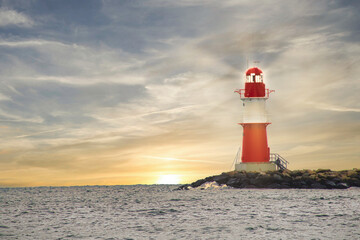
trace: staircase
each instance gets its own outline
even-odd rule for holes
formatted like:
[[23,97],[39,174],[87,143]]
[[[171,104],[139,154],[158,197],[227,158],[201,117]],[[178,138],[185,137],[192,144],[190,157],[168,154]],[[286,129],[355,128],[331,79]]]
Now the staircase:
[[277,170],[283,170],[287,169],[287,165],[290,163],[287,161],[282,157],[279,154],[275,153],[270,153],[270,162],[276,164],[277,168],[279,169]]

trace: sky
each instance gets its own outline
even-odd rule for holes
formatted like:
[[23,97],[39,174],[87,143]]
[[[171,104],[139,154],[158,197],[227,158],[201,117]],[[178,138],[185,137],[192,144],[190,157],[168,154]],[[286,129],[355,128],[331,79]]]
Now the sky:
[[266,87],[276,90],[267,102],[267,109],[271,123],[268,127],[268,141],[271,152],[279,154],[290,162],[290,170],[328,168],[335,170],[360,168],[360,21],[360,2],[347,0],[289,1],[285,0],[259,1],[242,0],[218,1],[185,0],[173,1],[158,0],[86,1],[73,0],[33,1],[2,0],[0,7],[0,186],[48,186],[138,184],[162,183],[161,179],[183,183],[232,170],[234,158],[242,142],[242,129],[239,124],[242,114],[242,104],[234,89],[243,88],[246,67],[257,66],[263,70]]

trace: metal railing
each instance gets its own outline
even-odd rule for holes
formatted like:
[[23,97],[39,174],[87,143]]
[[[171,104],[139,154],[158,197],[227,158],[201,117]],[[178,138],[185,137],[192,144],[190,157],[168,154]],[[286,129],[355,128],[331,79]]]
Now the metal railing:
[[271,162],[277,165],[278,169],[279,170],[283,170],[287,169],[287,165],[290,163],[278,154],[276,153],[270,153],[270,162]]
[[[235,93],[235,92],[239,94],[240,96],[240,98],[245,98],[245,89],[237,89],[233,92]],[[269,98],[270,93],[276,92],[274,91],[276,90],[265,89],[265,96],[262,98]]]

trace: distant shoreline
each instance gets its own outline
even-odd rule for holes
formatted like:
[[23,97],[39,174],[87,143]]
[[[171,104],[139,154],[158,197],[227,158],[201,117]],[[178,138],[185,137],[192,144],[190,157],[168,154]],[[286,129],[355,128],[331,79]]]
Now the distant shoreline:
[[299,189],[346,189],[350,187],[360,187],[360,169],[354,169],[350,170],[334,171],[329,169],[307,170],[290,170],[261,172],[254,172],[234,171],[228,172],[198,180],[190,184],[181,185],[177,190],[188,190],[194,188],[203,188],[203,184],[215,182],[219,185],[225,185],[235,188],[256,188],[279,189],[288,189],[292,188]]

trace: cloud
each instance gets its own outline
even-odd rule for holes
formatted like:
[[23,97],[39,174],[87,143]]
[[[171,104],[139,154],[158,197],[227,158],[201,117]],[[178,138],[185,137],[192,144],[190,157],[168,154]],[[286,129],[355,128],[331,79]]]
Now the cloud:
[[144,78],[141,74],[132,71],[133,68],[139,68],[143,62],[121,51],[113,51],[106,46],[99,48],[93,48],[77,44],[72,44],[55,41],[50,41],[42,39],[29,39],[25,40],[3,39],[0,42],[0,47],[7,53],[1,61],[3,66],[0,70],[3,72],[7,79],[34,80],[44,81],[45,80],[50,80],[67,83],[78,84],[91,84],[101,82],[113,82],[129,84],[144,83]]
[[34,22],[30,17],[22,13],[18,12],[14,10],[4,8],[0,8],[0,27],[15,26],[19,27],[23,27],[28,28],[34,26],[35,23]]
[[309,104],[311,104],[315,106],[319,109],[331,111],[340,112],[352,112],[359,113],[360,111],[360,109],[356,108],[351,108],[339,106],[336,106],[323,103],[319,103],[309,102]]

